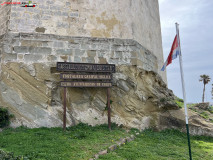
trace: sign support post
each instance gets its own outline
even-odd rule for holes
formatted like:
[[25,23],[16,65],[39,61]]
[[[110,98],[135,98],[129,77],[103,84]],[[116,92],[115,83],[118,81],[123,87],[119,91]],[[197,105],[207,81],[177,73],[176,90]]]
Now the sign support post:
[[63,122],[63,129],[65,132],[66,128],[66,87],[64,87],[64,109]]
[[111,132],[111,112],[110,99],[110,88],[107,88],[107,102],[108,116],[108,127]]

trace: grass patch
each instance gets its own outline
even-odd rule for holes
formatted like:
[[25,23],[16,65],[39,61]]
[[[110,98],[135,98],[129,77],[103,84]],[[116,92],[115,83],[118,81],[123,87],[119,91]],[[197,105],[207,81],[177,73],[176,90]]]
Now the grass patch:
[[205,119],[208,119],[209,117],[209,115],[205,112],[201,112],[200,115],[202,117]]
[[124,130],[112,124],[112,131],[110,132],[107,125],[102,125],[94,127],[89,126],[84,124],[80,124],[73,127],[68,128],[66,132],[62,132],[62,128],[40,128],[30,129],[22,127],[15,129],[7,129],[0,133],[0,149],[7,152],[13,152],[15,156],[20,156],[22,155],[28,157],[29,159],[50,160],[75,160],[80,159],[82,160],[91,158],[95,154],[100,151],[108,147],[113,144],[112,140],[114,141],[127,136],[131,133],[128,133]]
[[[117,150],[106,155],[100,157],[100,160],[127,160],[125,159],[132,160],[185,160],[189,159],[188,152],[187,138],[185,133],[182,133],[176,130],[167,130],[160,132],[154,132],[150,130],[146,130],[139,135],[135,140],[121,147]],[[207,137],[197,136],[191,137],[192,152],[193,160],[208,160],[213,159],[213,138]]]

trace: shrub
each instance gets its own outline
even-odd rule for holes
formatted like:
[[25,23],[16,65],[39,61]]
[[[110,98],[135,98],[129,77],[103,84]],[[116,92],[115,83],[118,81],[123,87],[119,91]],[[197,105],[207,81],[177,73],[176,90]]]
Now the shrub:
[[10,123],[10,119],[15,117],[14,116],[13,114],[9,114],[8,110],[7,109],[0,106],[0,128],[7,127]]
[[0,128],[2,128],[8,126],[10,123],[9,118],[10,118],[8,110],[5,108],[1,108],[0,106]]

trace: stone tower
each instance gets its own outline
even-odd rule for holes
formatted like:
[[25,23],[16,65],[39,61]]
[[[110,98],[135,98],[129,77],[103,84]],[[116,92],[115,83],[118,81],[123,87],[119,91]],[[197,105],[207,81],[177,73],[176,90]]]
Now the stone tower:
[[[143,70],[147,74],[152,73],[160,79],[158,75],[166,82],[166,74],[160,72],[163,62],[163,57],[159,11],[158,0],[35,0],[36,7],[23,7],[13,4],[2,4],[11,0],[0,0],[0,19],[1,24],[0,31],[0,45],[1,66],[0,70],[1,78],[0,87],[1,93],[0,97],[1,105],[8,107],[17,115],[17,123],[23,123],[30,126],[56,126],[61,124],[60,118],[62,97],[61,92],[56,83],[59,79],[55,70],[56,62],[63,61],[89,63],[104,63],[115,64],[118,66],[128,66]],[[91,101],[88,103],[83,100],[75,100],[79,102],[74,104],[75,98],[69,100],[70,110],[70,117],[67,121],[71,124],[75,121],[87,121],[79,114],[71,109],[75,107],[82,111],[90,110],[94,119],[95,112],[86,107],[89,106],[104,107],[105,103],[103,99],[93,94],[100,91],[76,89],[68,92],[79,96],[83,95]],[[116,85],[128,92],[130,87],[125,82],[128,78],[124,79]],[[142,102],[152,97],[144,93],[138,94]],[[155,83],[162,80],[150,79]],[[78,108],[79,104],[83,105],[81,109]],[[119,73],[115,79],[119,80]],[[119,94],[116,90],[114,95]],[[163,81],[158,84],[162,86]],[[148,81],[147,79],[147,84],[152,85]]]

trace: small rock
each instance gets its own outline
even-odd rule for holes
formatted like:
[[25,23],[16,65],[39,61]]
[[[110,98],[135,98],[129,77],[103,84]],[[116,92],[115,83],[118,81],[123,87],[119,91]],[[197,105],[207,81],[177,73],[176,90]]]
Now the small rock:
[[126,143],[126,139],[124,138],[122,139],[120,139],[121,144],[122,144]]
[[114,151],[117,147],[117,145],[112,145],[108,148],[110,151]]
[[123,144],[121,142],[117,142],[117,145],[120,146]]
[[107,154],[107,150],[104,150],[100,152],[97,154],[102,155]]
[[135,137],[134,135],[133,135],[130,136],[134,141]]
[[139,135],[139,133],[136,133],[136,135]]
[[100,155],[96,154],[94,155],[95,159],[98,159],[100,157],[98,156]]
[[131,142],[133,140],[129,137],[127,137],[126,140],[127,142]]
[[92,158],[88,159],[91,160],[95,160]]

